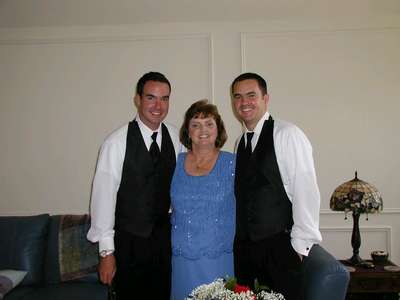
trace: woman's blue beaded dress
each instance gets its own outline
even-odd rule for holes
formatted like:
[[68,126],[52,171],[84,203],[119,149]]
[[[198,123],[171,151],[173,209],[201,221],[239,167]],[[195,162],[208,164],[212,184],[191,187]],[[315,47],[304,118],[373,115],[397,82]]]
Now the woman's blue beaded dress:
[[235,156],[231,153],[221,151],[213,168],[208,175],[200,176],[192,176],[186,173],[184,166],[186,153],[179,154],[176,167],[171,186],[172,220],[172,277],[171,300],[181,300],[188,296],[191,291],[199,285],[209,283],[220,277],[233,276],[233,256],[232,252],[235,227],[234,173],[235,169]]

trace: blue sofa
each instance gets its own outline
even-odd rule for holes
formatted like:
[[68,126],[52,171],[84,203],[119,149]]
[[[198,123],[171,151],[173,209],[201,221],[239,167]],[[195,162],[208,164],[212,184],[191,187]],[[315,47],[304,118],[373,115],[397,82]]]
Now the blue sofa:
[[86,234],[90,221],[88,215],[59,215],[51,216],[47,214],[34,216],[0,217],[0,270],[9,269],[27,271],[26,275],[21,283],[5,295],[4,300],[55,300],[73,300],[108,300],[108,291],[107,287],[99,283],[96,271],[98,260],[98,254],[97,245],[89,243],[86,239]]
[[[23,281],[15,288],[5,296],[4,300],[55,300],[71,300],[108,300],[108,291],[107,287],[99,283],[96,271],[96,266],[98,262],[97,247],[86,240],[86,233],[89,227],[89,216],[59,215],[51,216],[47,214],[34,216],[0,217],[0,270],[9,269],[24,270],[28,272]],[[349,278],[349,274],[342,264],[319,245],[314,245],[310,252],[309,256],[304,259],[304,275],[305,281],[304,300],[345,300]],[[72,259],[80,258],[81,264],[64,267],[65,261],[72,252]]]

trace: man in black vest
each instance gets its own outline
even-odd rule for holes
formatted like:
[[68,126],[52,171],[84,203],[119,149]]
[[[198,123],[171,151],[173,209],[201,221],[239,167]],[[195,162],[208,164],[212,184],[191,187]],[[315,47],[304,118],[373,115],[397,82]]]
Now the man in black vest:
[[104,142],[100,151],[92,191],[91,213],[92,221],[88,235],[88,239],[93,242],[99,242],[100,259],[99,268],[100,281],[110,286],[115,274],[115,285],[118,300],[129,299],[169,299],[170,295],[171,252],[169,211],[170,205],[170,186],[180,145],[177,129],[167,124],[162,123],[168,112],[171,87],[166,77],[159,72],[150,72],[142,76],[137,84],[134,100],[138,113],[134,120],[112,133]]
[[235,274],[239,284],[247,285],[253,288],[255,279],[261,284],[266,285],[285,296],[285,300],[302,299],[302,283],[301,268],[303,257],[307,256],[313,244],[321,242],[321,235],[319,231],[319,216],[320,196],[315,173],[311,145],[302,131],[294,125],[280,120],[274,120],[267,110],[269,97],[265,80],[259,75],[252,73],[244,73],[237,77],[231,85],[233,104],[237,116],[244,124],[245,133],[241,137],[237,147],[237,158],[235,184],[235,194],[237,203],[236,232],[234,247],[234,262]]

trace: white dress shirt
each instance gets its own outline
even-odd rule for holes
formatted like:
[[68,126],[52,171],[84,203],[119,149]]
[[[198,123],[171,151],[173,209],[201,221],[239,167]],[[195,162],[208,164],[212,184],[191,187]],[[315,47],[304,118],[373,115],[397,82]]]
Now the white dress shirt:
[[[99,154],[96,171],[92,186],[91,205],[91,226],[87,235],[88,240],[92,242],[99,242],[99,251],[106,250],[114,251],[114,234],[115,212],[117,197],[117,193],[119,189],[125,155],[128,124],[127,124],[110,134],[102,145]],[[140,119],[137,115],[136,120],[148,151],[152,141],[151,135],[154,131],[148,128]],[[179,141],[178,130],[171,125],[164,123],[167,127],[177,156],[181,149],[181,145]],[[161,151],[162,139],[162,134],[157,134],[157,143]],[[161,132],[161,126],[155,131]]]
[[[303,132],[296,125],[280,120],[274,120],[273,136],[275,152],[279,169],[285,190],[292,204],[293,222],[294,222],[291,233],[291,242],[292,246],[297,253],[307,256],[313,244],[321,243],[322,239],[319,228],[320,193],[317,183],[312,152],[312,147],[309,141]],[[264,121],[268,119],[270,115],[267,111],[257,124],[254,130],[254,135],[251,141],[253,151],[256,146],[263,127]],[[245,133],[250,132],[245,128],[244,139],[247,146],[247,136]]]

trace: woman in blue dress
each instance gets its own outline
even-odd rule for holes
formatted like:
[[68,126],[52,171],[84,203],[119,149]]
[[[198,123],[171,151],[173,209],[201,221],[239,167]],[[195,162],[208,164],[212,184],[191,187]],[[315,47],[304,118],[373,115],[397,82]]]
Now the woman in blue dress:
[[212,282],[217,278],[233,276],[233,256],[232,252],[235,226],[234,173],[235,167],[235,156],[231,153],[220,150],[227,138],[223,122],[215,105],[210,104],[205,100],[194,103],[187,111],[180,132],[180,138],[183,145],[187,148],[189,152],[179,154],[176,167],[171,186],[172,220],[172,277],[171,300],[184,300],[196,286]]

